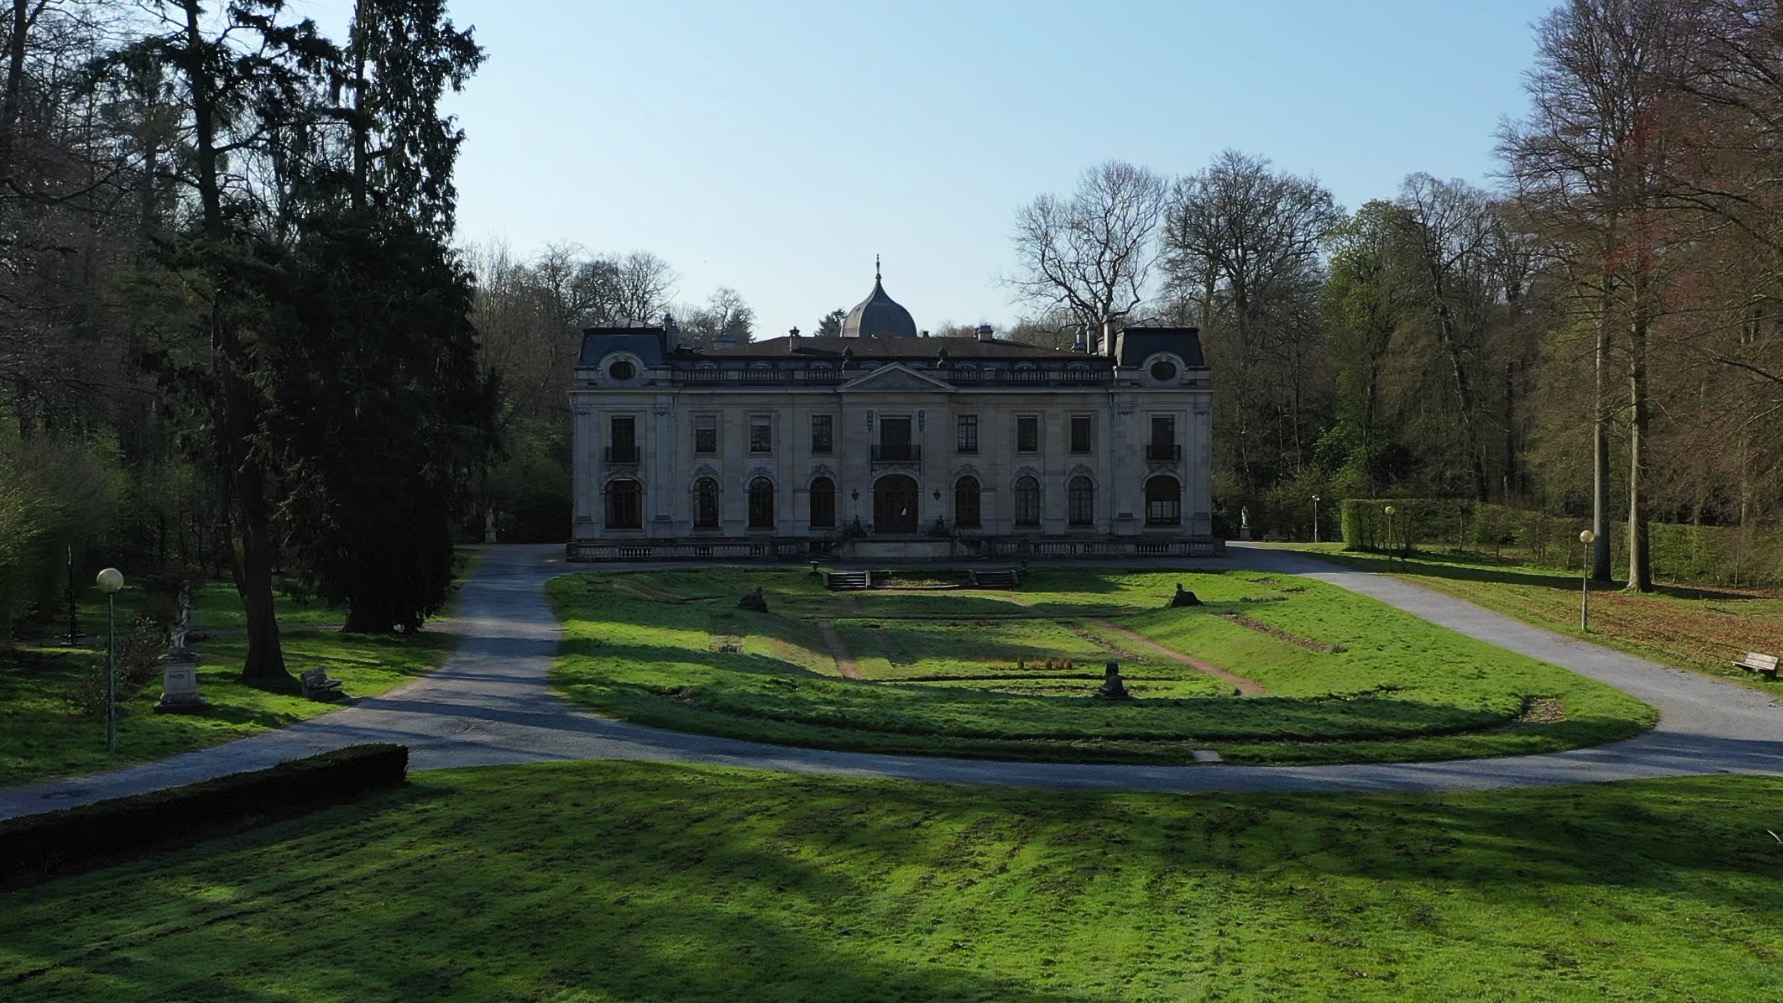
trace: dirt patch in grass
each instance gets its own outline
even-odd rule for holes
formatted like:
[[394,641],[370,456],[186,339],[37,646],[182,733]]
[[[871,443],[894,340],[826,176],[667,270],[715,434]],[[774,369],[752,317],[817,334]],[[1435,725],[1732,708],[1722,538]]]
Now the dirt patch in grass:
[[1323,653],[1334,653],[1344,650],[1341,646],[1326,644],[1256,620],[1244,615],[1228,612],[1219,615],[1230,621],[1251,629],[1267,634],[1308,650]]
[[1158,657],[1184,664],[1230,684],[1239,696],[1259,696],[1268,692],[1259,682],[1228,671],[1196,657],[1167,648],[1150,639],[1104,620],[1098,620],[1097,626],[1118,636]]
[[861,680],[865,678],[860,669],[858,663],[834,629],[833,621],[829,619],[820,619],[815,622],[824,643],[835,662],[838,674],[847,679]]

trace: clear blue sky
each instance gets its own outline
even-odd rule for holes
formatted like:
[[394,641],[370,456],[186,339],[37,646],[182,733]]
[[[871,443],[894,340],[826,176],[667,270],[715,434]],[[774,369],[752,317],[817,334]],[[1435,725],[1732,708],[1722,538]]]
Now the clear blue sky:
[[[735,287],[756,310],[758,338],[812,325],[830,308],[851,306],[870,292],[874,253],[883,254],[887,290],[913,312],[919,326],[1012,320],[1020,311],[998,279],[1014,266],[1009,241],[1013,211],[1041,191],[1067,192],[1083,168],[1116,157],[1174,176],[1197,171],[1224,147],[1269,156],[1279,168],[1318,177],[1347,208],[1392,195],[1410,171],[1489,184],[1499,120],[1524,114],[1523,74],[1533,62],[1533,25],[1553,0],[1287,2],[1007,2],[888,0],[876,3],[453,0],[454,21],[474,25],[489,61],[450,107],[468,134],[459,168],[459,240],[473,243],[500,237],[523,258],[551,243],[577,243],[592,251],[652,250],[676,267],[679,299],[698,302],[720,285]],[[310,0],[319,13],[339,0]]]

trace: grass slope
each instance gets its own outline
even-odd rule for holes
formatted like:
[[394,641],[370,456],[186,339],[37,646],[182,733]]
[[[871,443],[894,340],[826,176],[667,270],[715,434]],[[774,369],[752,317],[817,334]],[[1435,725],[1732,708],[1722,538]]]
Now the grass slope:
[[[1228,760],[1276,763],[1433,758],[1516,754],[1595,744],[1631,734],[1652,722],[1651,710],[1628,696],[1555,667],[1454,634],[1379,603],[1322,583],[1247,573],[1048,571],[1033,573],[1020,593],[828,594],[815,577],[789,570],[705,569],[567,577],[547,589],[567,632],[553,681],[570,699],[606,713],[653,725],[784,743],[875,751],[1083,761],[1190,762],[1196,749],[1214,747]],[[1096,626],[1102,618],[1265,685],[1270,695],[1235,699],[1230,685],[1186,666],[1136,655]],[[1119,659],[1139,700],[1111,704],[1090,695],[1105,659]],[[817,624],[826,619],[871,682],[839,680]],[[1195,610],[1160,608],[1179,581],[1194,589],[1208,604]],[[771,613],[737,611],[734,597],[763,587]],[[1524,718],[1534,706],[1564,711],[1560,720]],[[1046,658],[1073,661],[1070,670],[1047,668]]]
[[1770,837],[1783,779],[1726,777],[1458,795],[1141,795],[1029,792],[603,762],[423,773],[408,790],[169,855],[0,897],[0,990],[8,999],[693,1001],[1212,1001],[1755,1001],[1782,999],[1783,847]]
[[[1594,585],[1590,597],[1590,640],[1657,661],[1759,688],[1778,688],[1730,665],[1749,650],[1783,654],[1783,595],[1756,589],[1663,585],[1650,594],[1627,592],[1615,587]],[[1465,551],[1420,554],[1390,565],[1381,555],[1341,552],[1322,547],[1315,551],[1319,556],[1359,569],[1391,574],[1536,626],[1580,637],[1581,570],[1554,568]],[[1313,550],[1305,545],[1290,549]]]
[[[58,649],[26,649],[27,661],[0,669],[0,788],[60,777],[87,774],[203,748],[283,726],[336,709],[340,705],[246,686],[239,682],[240,666],[245,658],[245,635],[222,635],[196,645],[202,659],[198,668],[200,694],[212,705],[204,715],[158,715],[151,710],[162,692],[158,681],[125,705],[129,712],[119,723],[119,751],[115,756],[105,753],[105,723],[75,719],[63,695],[89,663],[103,664],[104,653]],[[407,637],[299,631],[282,634],[284,653],[293,673],[320,663],[344,682],[343,691],[353,697],[375,696],[437,667],[452,650],[454,639],[439,633],[423,633]]]
[[[65,695],[91,666],[105,664],[106,600],[92,587],[82,598],[81,629],[98,632],[95,649],[29,644],[0,652],[0,787],[93,773],[208,747],[327,713],[340,705],[241,685],[237,679],[246,654],[245,615],[232,583],[212,581],[194,587],[191,628],[209,637],[192,645],[202,656],[198,671],[200,693],[212,706],[204,716],[156,715],[151,711],[162,690],[157,682],[127,704],[128,714],[119,723],[119,752],[105,754],[105,724],[75,719]],[[434,632],[410,636],[348,635],[313,628],[340,625],[345,612],[314,601],[299,602],[280,592],[274,597],[287,666],[292,675],[319,664],[343,683],[343,692],[351,697],[376,696],[439,666],[454,648],[454,639]],[[139,607],[156,602],[129,583],[118,595],[118,625],[121,638]],[[470,575],[483,556],[483,547],[459,547],[457,584]]]

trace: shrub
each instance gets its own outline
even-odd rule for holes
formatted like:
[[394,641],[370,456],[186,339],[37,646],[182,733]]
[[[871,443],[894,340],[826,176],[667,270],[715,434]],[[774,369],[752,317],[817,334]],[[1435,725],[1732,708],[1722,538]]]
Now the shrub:
[[[131,622],[128,633],[121,635],[118,642],[116,696],[119,703],[127,703],[153,684],[160,675],[160,657],[168,641],[165,627],[148,616],[138,616]],[[77,717],[84,720],[101,720],[105,719],[109,669],[106,656],[101,656],[91,662],[65,694]]]
[[300,815],[314,809],[404,783],[409,749],[401,745],[378,744],[353,746],[251,772],[65,810],[0,821],[0,887],[28,885],[59,874],[88,869],[179,842],[193,840],[228,827]]

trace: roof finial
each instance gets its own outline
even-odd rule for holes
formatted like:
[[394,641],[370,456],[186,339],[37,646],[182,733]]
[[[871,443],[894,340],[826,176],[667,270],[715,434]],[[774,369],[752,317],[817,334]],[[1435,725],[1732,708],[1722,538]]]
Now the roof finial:
[[875,277],[876,283],[881,281],[881,267],[880,256],[876,252],[875,259]]

